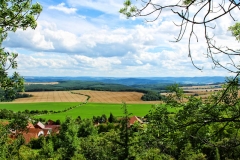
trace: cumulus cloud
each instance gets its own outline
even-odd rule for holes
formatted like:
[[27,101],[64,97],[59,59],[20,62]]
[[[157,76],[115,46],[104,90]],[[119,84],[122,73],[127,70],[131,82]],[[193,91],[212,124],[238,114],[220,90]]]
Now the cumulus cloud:
[[[123,22],[119,19],[119,15],[115,15],[117,24],[113,27],[108,25],[112,20],[105,17],[98,21],[94,21],[86,15],[79,15],[73,14],[69,15],[63,14],[60,19],[43,13],[45,20],[39,20],[37,29],[23,31],[19,30],[15,33],[9,33],[8,39],[4,42],[4,46],[20,52],[18,59],[20,72],[24,75],[36,75],[36,69],[40,75],[58,75],[79,76],[83,75],[102,76],[185,76],[208,75],[227,75],[227,73],[222,74],[223,70],[218,69],[210,71],[213,66],[211,60],[206,57],[206,43],[202,27],[195,27],[198,38],[198,42],[194,37],[191,44],[191,52],[194,62],[199,68],[204,68],[203,72],[197,70],[192,64],[188,54],[188,42],[189,30],[180,42],[176,43],[169,42],[179,34],[179,28],[171,22],[180,20],[169,11],[163,13],[162,17],[152,23],[139,23],[134,21],[132,25],[129,21]],[[122,1],[109,1],[105,0],[91,1],[84,1],[68,0],[68,5],[76,7],[84,7],[99,10],[106,13],[115,14],[116,8],[120,5],[122,5]],[[215,22],[217,26],[213,33],[219,45],[225,45],[237,48],[238,46],[234,38],[226,30],[228,25],[233,24],[231,20],[224,18]],[[229,59],[222,55],[215,57],[224,64],[228,63]],[[67,8],[65,4],[61,3],[58,7]],[[233,61],[238,63],[240,59],[235,57]],[[109,23],[101,23],[106,20]]]
[[76,13],[77,9],[75,8],[69,8],[65,6],[65,3],[61,3],[56,6],[52,6],[52,5],[47,8],[51,9],[56,10],[63,12],[67,14],[71,14]]
[[71,53],[85,55],[92,57],[93,56],[102,57],[122,56],[129,52],[135,53],[136,49],[133,43],[128,43],[133,37],[128,35],[127,31],[123,32],[121,29],[113,30],[99,29],[98,31],[94,31],[90,34],[76,35],[68,31],[61,30],[56,28],[46,22],[42,24],[40,23],[38,28],[36,30],[18,31],[15,33],[9,34],[8,40],[4,42],[4,45],[8,47],[23,48],[30,48],[35,51],[42,51],[42,50],[50,52],[66,53],[73,54]]

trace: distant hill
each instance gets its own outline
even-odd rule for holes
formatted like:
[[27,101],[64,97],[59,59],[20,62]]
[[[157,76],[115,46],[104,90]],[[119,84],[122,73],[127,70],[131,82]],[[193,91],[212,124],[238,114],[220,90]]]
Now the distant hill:
[[66,81],[73,80],[90,81],[107,83],[114,84],[120,84],[129,86],[138,85],[144,85],[163,84],[170,84],[174,83],[187,84],[206,84],[221,83],[225,82],[225,77],[218,76],[212,77],[137,77],[133,78],[115,77],[34,77],[26,76],[24,78],[26,82],[47,82]]

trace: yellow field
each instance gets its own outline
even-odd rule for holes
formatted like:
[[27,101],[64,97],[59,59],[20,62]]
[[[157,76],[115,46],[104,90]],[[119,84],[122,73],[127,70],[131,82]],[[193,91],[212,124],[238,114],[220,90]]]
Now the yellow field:
[[86,101],[87,97],[82,95],[74,94],[68,91],[47,91],[43,92],[25,92],[25,93],[33,95],[33,97],[26,98],[22,98],[14,100],[14,102],[19,103],[24,103],[41,102],[82,102]]
[[108,103],[120,103],[124,102],[129,103],[144,103],[155,104],[161,102],[159,101],[142,101],[141,98],[143,94],[144,93],[134,92],[117,92],[105,91],[101,91],[83,90],[77,90],[72,92],[76,93],[80,93],[85,95],[89,95],[91,97],[89,100],[89,102],[93,102]]
[[22,103],[43,102],[85,102],[87,98],[87,96],[83,96],[88,94],[90,97],[89,102],[111,103],[120,103],[124,102],[129,103],[140,103],[153,104],[160,103],[160,101],[142,101],[141,98],[143,94],[144,93],[134,92],[119,92],[101,91],[81,90],[77,90],[72,92],[79,93],[84,95],[72,94],[71,92],[67,91],[59,91],[39,92],[25,92],[34,96],[33,97],[16,99],[14,102],[17,103]]

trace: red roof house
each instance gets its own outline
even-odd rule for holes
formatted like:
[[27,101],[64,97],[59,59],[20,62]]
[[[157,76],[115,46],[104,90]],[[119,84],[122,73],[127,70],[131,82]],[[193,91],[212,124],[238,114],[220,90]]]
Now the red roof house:
[[136,116],[134,116],[129,119],[129,124],[130,126],[137,122],[138,123],[143,124],[142,120],[141,120]]

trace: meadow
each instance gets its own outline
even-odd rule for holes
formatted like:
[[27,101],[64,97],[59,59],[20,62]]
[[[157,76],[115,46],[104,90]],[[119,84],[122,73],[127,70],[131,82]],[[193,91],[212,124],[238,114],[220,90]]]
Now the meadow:
[[[82,105],[69,111],[55,114],[49,114],[36,116],[36,118],[44,118],[47,120],[49,119],[56,120],[58,119],[62,121],[68,116],[72,117],[73,118],[77,118],[79,115],[82,119],[85,118],[91,118],[94,116],[100,116],[103,114],[105,114],[108,118],[110,113],[117,117],[123,116],[123,113],[122,104],[101,103],[100,103],[89,103]],[[152,106],[152,104],[127,104],[127,108],[129,113],[132,113],[132,115],[140,116],[144,116],[148,113]]]
[[[111,112],[114,116],[119,117],[123,116],[123,113],[122,104],[116,103],[86,103],[88,104],[83,104],[75,108],[65,112],[58,113],[52,114],[48,114],[36,115],[35,118],[43,118],[47,120],[50,119],[55,120],[60,119],[58,120],[64,121],[67,116],[69,116],[73,118],[77,118],[79,116],[82,118],[91,118],[94,116],[100,116],[104,114],[108,117]],[[72,106],[76,106],[80,104],[81,103],[65,102],[40,102],[38,103],[0,103],[0,109],[5,109],[12,110],[15,112],[19,111],[23,111],[27,109],[31,111],[32,110],[51,110],[56,111],[63,110]],[[129,113],[133,115],[140,116],[145,116],[154,105],[155,104],[127,104],[127,108]],[[174,112],[175,110],[176,109],[170,108],[169,107],[169,111]]]

